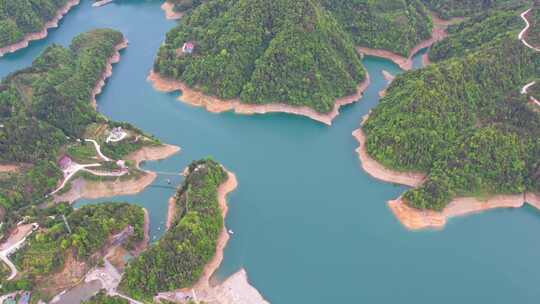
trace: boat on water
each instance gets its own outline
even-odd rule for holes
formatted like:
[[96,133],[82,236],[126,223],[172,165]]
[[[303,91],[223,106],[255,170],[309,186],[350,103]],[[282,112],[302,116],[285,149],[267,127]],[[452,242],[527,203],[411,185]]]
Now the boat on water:
[[115,0],[103,0],[99,1],[97,1],[91,5],[93,6],[91,7],[100,7],[111,3]]

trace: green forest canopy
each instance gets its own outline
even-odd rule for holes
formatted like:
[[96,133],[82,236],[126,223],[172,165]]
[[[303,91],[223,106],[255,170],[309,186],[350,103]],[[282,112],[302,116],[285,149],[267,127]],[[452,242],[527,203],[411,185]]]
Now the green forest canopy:
[[25,35],[43,30],[45,23],[52,20],[55,16],[60,8],[66,5],[67,0],[0,0],[0,48],[16,43],[22,40]]
[[159,241],[138,257],[129,263],[120,283],[120,289],[136,299],[149,300],[158,292],[187,287],[195,283],[202,273],[203,268],[215,254],[217,240],[220,232],[223,228],[223,220],[218,202],[217,193],[219,185],[227,180],[227,174],[221,166],[213,160],[207,159],[190,163],[188,174],[177,192],[176,197],[175,221]]
[[[133,227],[133,232],[122,245],[129,250],[144,239],[144,213],[142,208],[128,203],[101,203],[94,205],[87,205],[75,210],[68,205],[61,205],[46,211],[51,214],[53,218],[47,218],[41,229],[30,236],[25,246],[15,253],[12,257],[20,273],[18,277],[19,282],[10,282],[8,286],[20,284],[20,281],[26,281],[33,290],[39,291],[40,286],[39,282],[49,283],[46,277],[63,269],[67,255],[71,255],[81,262],[87,262],[89,266],[97,264],[101,257],[94,254],[106,244],[111,236],[124,230],[128,225]],[[70,234],[63,221],[61,214],[65,215],[72,232]]]
[[[89,128],[97,125],[114,126],[120,125],[136,134],[142,133],[128,124],[110,122],[93,108],[91,104],[92,91],[101,78],[109,58],[114,54],[116,45],[123,41],[123,35],[119,32],[107,29],[100,29],[81,34],[74,38],[69,48],[51,44],[43,53],[34,60],[32,66],[15,72],[4,78],[0,83],[0,162],[15,163],[23,163],[21,172],[0,175],[0,206],[6,225],[2,225],[2,232],[10,228],[12,224],[20,220],[20,216],[28,211],[28,207],[42,203],[47,193],[54,189],[62,177],[62,173],[57,165],[57,159],[66,152],[77,151],[73,147],[85,145],[76,140],[82,137]],[[139,147],[141,144],[119,144],[103,146],[103,151],[112,157],[122,156]]]
[[[446,59],[420,70],[405,74],[394,81],[370,116],[364,127],[367,137],[367,148],[370,155],[384,165],[397,170],[428,172],[428,179],[420,188],[407,191],[403,198],[415,208],[441,210],[453,198],[459,196],[479,196],[502,193],[509,194],[527,191],[540,192],[540,117],[534,106],[529,104],[526,96],[520,94],[521,87],[540,76],[540,56],[523,45],[517,38],[516,26],[505,27],[514,20],[503,14],[495,13],[493,17],[483,18],[484,25],[470,25],[485,31],[472,36],[476,41],[485,42],[480,48],[468,43],[462,36],[466,29],[453,32],[447,40],[460,47],[448,52],[440,52]],[[495,36],[487,25],[498,26]],[[475,50],[468,53],[467,48],[473,46]],[[484,35],[492,39],[483,39]]]
[[428,8],[439,14],[442,18],[463,17],[472,16],[476,14],[485,12],[489,10],[511,10],[517,7],[530,4],[531,0],[421,0]]
[[[205,93],[227,99],[238,97],[244,102],[258,104],[273,102],[282,102],[295,106],[308,106],[319,112],[328,113],[333,107],[336,98],[353,94],[358,83],[366,77],[360,59],[349,37],[340,27],[332,16],[315,1],[311,0],[292,1],[280,0],[275,1],[257,0],[213,0],[204,3],[185,16],[176,27],[167,34],[166,42],[160,49],[153,69],[166,76],[181,80],[190,86],[198,88]],[[178,54],[177,50],[187,41],[194,41],[196,45],[194,55]]]

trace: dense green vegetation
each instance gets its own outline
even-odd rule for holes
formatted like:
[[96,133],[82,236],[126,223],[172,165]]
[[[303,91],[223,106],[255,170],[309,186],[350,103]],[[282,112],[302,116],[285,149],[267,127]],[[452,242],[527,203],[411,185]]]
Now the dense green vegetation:
[[37,32],[41,31],[44,27],[46,23],[54,18],[58,10],[68,2],[67,0],[0,0],[0,48],[13,44],[22,40],[25,34]]
[[527,37],[526,38],[529,43],[535,47],[540,47],[540,2],[539,0],[535,0],[534,9],[531,10],[527,16],[527,18],[529,21],[531,25],[527,33]]
[[459,17],[471,16],[494,9],[505,10],[511,10],[526,4],[530,4],[531,0],[457,0],[420,0],[430,9],[439,14],[442,18]]
[[[140,207],[126,203],[103,203],[95,205],[88,205],[75,210],[65,204],[55,210],[58,213],[51,218],[47,218],[43,228],[31,235],[27,241],[27,245],[15,253],[12,257],[21,273],[20,280],[34,282],[46,280],[47,276],[62,269],[67,256],[72,255],[78,261],[82,261],[94,264],[99,261],[99,255],[95,255],[108,241],[112,235],[120,232],[128,226],[133,227],[133,232],[122,245],[129,249],[144,239],[144,212]],[[72,232],[70,234],[62,219],[61,214],[65,214]],[[32,287],[39,288],[38,283],[32,283]]]
[[439,61],[452,57],[461,57],[468,53],[474,52],[483,47],[488,43],[495,41],[495,43],[506,36],[508,31],[518,31],[524,27],[524,22],[515,11],[494,11],[486,13],[480,14],[456,25],[450,26],[448,30],[450,37],[434,44],[429,52],[429,57],[432,62]]
[[[331,14],[313,0],[290,1],[282,0],[273,1],[255,0],[213,0],[202,4],[183,18],[176,27],[167,34],[166,42],[160,49],[154,68],[159,73],[182,81],[201,90],[205,93],[226,99],[238,97],[244,102],[257,104],[281,102],[296,106],[308,106],[319,112],[328,112],[332,109],[336,98],[354,93],[357,85],[366,76],[359,57],[349,37],[341,28]],[[178,54],[177,50],[187,41],[192,41],[196,44],[194,54]]]
[[190,165],[188,174],[176,195],[176,202],[175,219],[171,227],[158,242],[137,258],[129,263],[120,284],[122,290],[136,299],[151,299],[158,291],[167,291],[192,285],[200,277],[203,267],[215,254],[217,238],[223,227],[223,221],[218,203],[217,192],[218,186],[226,180],[227,175],[223,168],[213,160],[208,159],[195,162]]
[[[404,74],[393,82],[378,107],[374,109],[364,128],[368,137],[367,146],[369,154],[384,165],[397,170],[428,172],[428,179],[421,188],[409,190],[404,197],[413,207],[440,210],[455,196],[479,196],[503,193],[521,193],[525,191],[540,192],[540,116],[519,92],[522,86],[540,75],[540,56],[527,48],[518,40],[513,18],[503,13],[498,13],[484,19],[484,25],[497,26],[495,34],[492,29],[482,29],[472,23],[457,27],[446,42],[435,48],[439,58],[450,58],[420,70]],[[469,29],[475,27],[482,31],[476,35]]]
[[422,40],[428,39],[431,35],[432,24],[429,13],[423,4],[418,0],[321,0],[324,6],[335,15],[346,31],[349,32],[357,45],[373,48],[388,50],[404,56],[408,56],[411,49]]
[[107,293],[103,290],[96,295],[92,297],[88,300],[87,301],[83,301],[82,304],[129,304],[129,301],[120,297],[116,296],[113,297],[106,294]]
[[[116,45],[123,41],[123,35],[119,32],[107,29],[98,29],[80,35],[74,38],[69,48],[56,45],[49,46],[41,55],[36,58],[31,67],[15,72],[4,78],[0,84],[0,162],[24,164],[19,172],[0,176],[0,208],[6,219],[6,225],[1,226],[2,232],[7,230],[34,206],[44,202],[47,194],[57,186],[62,174],[56,162],[63,155],[69,155],[81,163],[94,163],[96,154],[94,145],[86,145],[80,138],[93,138],[102,143],[102,152],[115,159],[120,159],[144,145],[159,144],[157,140],[143,135],[141,131],[128,124],[111,122],[97,112],[91,104],[92,91],[101,78],[108,59],[114,54]],[[131,134],[125,141],[103,145],[109,130],[119,125]]]

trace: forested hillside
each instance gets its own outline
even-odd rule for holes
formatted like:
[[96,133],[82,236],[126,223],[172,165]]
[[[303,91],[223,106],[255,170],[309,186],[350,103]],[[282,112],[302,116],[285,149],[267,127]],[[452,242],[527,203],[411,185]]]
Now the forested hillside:
[[[403,198],[415,208],[441,210],[453,198],[459,196],[482,196],[502,193],[511,194],[527,191],[540,192],[540,117],[534,105],[529,104],[525,95],[520,94],[521,87],[540,76],[540,55],[527,48],[518,40],[513,18],[501,12],[482,21],[497,27],[493,29],[485,29],[476,35],[470,28],[482,29],[472,23],[468,23],[451,35],[446,42],[441,42],[436,53],[442,58],[450,58],[420,70],[404,74],[392,83],[385,96],[374,110],[364,126],[367,137],[367,148],[370,155],[386,166],[398,170],[427,172],[428,178],[421,188],[409,190]],[[476,44],[486,42],[481,47]]]
[[356,45],[373,48],[388,50],[407,57],[411,49],[421,41],[429,38],[431,34],[432,24],[429,13],[423,4],[418,0],[320,0],[327,9],[337,18],[344,29],[350,34]]
[[[16,172],[0,174],[0,216],[4,224],[1,228],[2,233],[19,220],[21,215],[25,214],[31,206],[40,204],[46,200],[46,195],[54,189],[62,177],[57,161],[64,154],[84,163],[96,163],[96,152],[92,144],[86,144],[79,139],[89,134],[98,140],[94,135],[118,125],[122,126],[131,133],[141,135],[141,132],[127,124],[119,124],[108,121],[91,106],[92,91],[101,79],[108,60],[115,52],[115,46],[124,40],[122,34],[112,30],[95,30],[75,37],[69,49],[56,45],[51,45],[33,62],[32,66],[8,75],[0,84],[0,163],[14,163],[21,168]],[[140,142],[127,145],[121,142],[106,148],[106,152],[113,156],[122,156],[141,146]]]
[[524,5],[528,5],[532,2],[529,0],[421,0],[427,7],[440,15],[440,17],[447,19],[453,17],[461,17],[472,16],[479,13],[484,13],[489,10],[494,9],[507,10],[511,10]]
[[[20,273],[14,282],[9,282],[5,289],[15,286],[24,282],[34,291],[42,293],[45,297],[55,295],[47,293],[60,287],[61,283],[52,279],[54,275],[63,271],[65,263],[69,261],[71,267],[80,267],[71,265],[78,261],[87,263],[85,269],[88,269],[99,262],[102,254],[96,254],[104,246],[112,241],[112,236],[127,230],[129,225],[133,228],[133,232],[128,234],[125,240],[121,245],[130,250],[139,242],[144,240],[144,212],[140,207],[126,203],[104,203],[96,205],[88,205],[75,210],[67,205],[61,205],[49,211],[53,218],[49,218],[41,229],[30,236],[25,246],[15,253],[12,257]],[[65,215],[72,233],[70,233],[61,216]]]
[[467,53],[474,52],[483,47],[488,43],[497,44],[499,39],[503,39],[508,35],[508,31],[518,31],[524,27],[523,21],[519,16],[518,11],[491,11],[474,16],[459,24],[450,26],[448,30],[449,37],[434,44],[429,51],[429,57],[431,61],[440,61],[452,57],[461,57]]
[[137,299],[149,300],[158,292],[171,290],[191,286],[200,276],[204,266],[215,254],[217,238],[223,227],[223,220],[218,203],[217,192],[219,185],[227,180],[227,174],[221,166],[213,160],[208,159],[195,162],[190,165],[188,173],[182,185],[177,192],[176,197],[175,220],[169,229],[158,242],[134,260],[129,263],[119,287],[126,293]]
[[528,32],[526,37],[527,41],[535,47],[540,48],[540,2],[539,0],[535,0],[534,8],[527,14],[526,18],[529,20],[530,24],[530,28]]
[[0,48],[13,44],[22,40],[25,34],[37,32],[41,31],[44,27],[46,23],[54,18],[58,10],[66,4],[69,0],[0,0]]
[[[154,66],[155,71],[172,78],[178,79],[208,94],[227,99],[239,97],[242,102],[258,104],[280,102],[295,106],[308,106],[322,113],[330,112],[337,98],[355,93],[357,84],[364,80],[365,74],[358,55],[349,37],[341,28],[333,17],[314,0],[291,1],[237,0],[213,1],[202,4],[181,20],[178,26],[168,33],[166,41],[160,50]],[[193,42],[195,46],[193,54],[184,54],[179,50],[185,42]]]

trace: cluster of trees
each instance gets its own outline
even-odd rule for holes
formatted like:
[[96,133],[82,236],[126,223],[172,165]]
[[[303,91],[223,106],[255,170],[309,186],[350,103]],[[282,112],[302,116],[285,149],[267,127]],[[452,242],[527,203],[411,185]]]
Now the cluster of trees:
[[474,16],[460,23],[453,25],[448,28],[449,37],[434,44],[429,51],[429,57],[432,62],[439,61],[452,57],[461,57],[468,53],[472,53],[483,47],[488,43],[497,43],[497,41],[507,35],[508,31],[518,30],[524,27],[524,23],[517,13],[517,11],[489,11]]
[[494,9],[505,10],[511,10],[517,7],[530,4],[530,0],[472,0],[474,1],[466,0],[421,0],[428,8],[434,11],[443,18],[460,17],[472,16],[479,13]]
[[[154,68],[157,72],[182,81],[206,93],[226,99],[239,97],[243,102],[261,104],[265,103],[280,102],[296,106],[308,106],[319,112],[328,113],[333,107],[336,98],[354,93],[357,85],[365,76],[361,61],[348,34],[343,30],[334,17],[315,0],[288,1],[284,0],[271,1],[257,0],[252,1],[242,0],[213,0],[201,4],[182,19],[177,26],[167,34],[166,42],[160,49]],[[177,53],[186,41],[193,41],[195,45],[195,53],[191,55]]]
[[[71,255],[79,261],[87,262],[93,264],[99,261],[99,256],[92,256],[104,246],[112,235],[120,232],[128,226],[133,227],[133,233],[128,237],[123,245],[128,249],[144,239],[144,212],[140,207],[126,203],[102,203],[95,205],[87,205],[75,210],[64,204],[62,210],[56,210],[58,213],[44,223],[44,227],[30,236],[25,246],[15,253],[12,257],[21,273],[21,280],[33,282],[59,270],[63,267],[66,256]],[[65,225],[61,215],[65,215],[71,230],[71,234]],[[38,288],[37,284],[31,284],[32,287]]]
[[91,93],[103,73],[108,58],[112,56],[116,45],[123,40],[122,34],[114,30],[102,29],[85,33],[75,37],[69,49],[56,45],[52,45],[36,58],[31,67],[10,74],[0,82],[0,162],[26,163],[21,172],[11,174],[8,178],[0,178],[0,206],[8,213],[7,224],[2,226],[3,231],[10,228],[10,224],[19,220],[19,216],[26,211],[28,206],[38,204],[44,201],[45,195],[55,188],[62,175],[56,163],[60,153],[68,143],[77,145],[76,138],[82,137],[87,127],[97,122],[106,123],[106,119],[96,112],[90,103]]
[[0,0],[0,48],[19,42],[26,34],[41,31],[44,27],[46,23],[54,18],[58,10],[66,4],[68,0]]
[[420,0],[320,0],[327,9],[337,18],[344,29],[351,34],[352,38],[357,45],[380,49],[388,50],[407,57],[411,49],[421,41],[427,39],[431,36],[432,24],[430,16],[428,11]]
[[486,24],[497,25],[498,34],[493,34],[489,28],[477,35],[470,32],[471,40],[486,42],[480,46],[468,43],[464,34],[469,30],[464,28],[454,33],[447,39],[458,46],[455,51],[441,52],[441,58],[448,58],[426,68],[405,74],[394,81],[369,118],[364,127],[367,137],[367,148],[370,155],[384,165],[397,170],[426,172],[429,178],[421,188],[409,190],[404,196],[407,202],[416,208],[442,210],[452,198],[459,196],[480,196],[484,194],[535,192],[540,192],[540,114],[527,101],[527,97],[520,94],[520,88],[540,75],[540,56],[524,46],[516,37],[515,27],[504,28],[512,19],[501,13],[485,19]]
[[175,219],[171,227],[158,242],[138,257],[129,263],[119,285],[122,290],[136,299],[149,300],[159,291],[166,291],[191,286],[200,276],[204,266],[215,254],[217,240],[220,232],[223,228],[223,220],[218,202],[217,194],[218,186],[226,180],[227,175],[223,168],[213,160],[207,159],[192,163],[189,167],[189,172],[176,195]]

